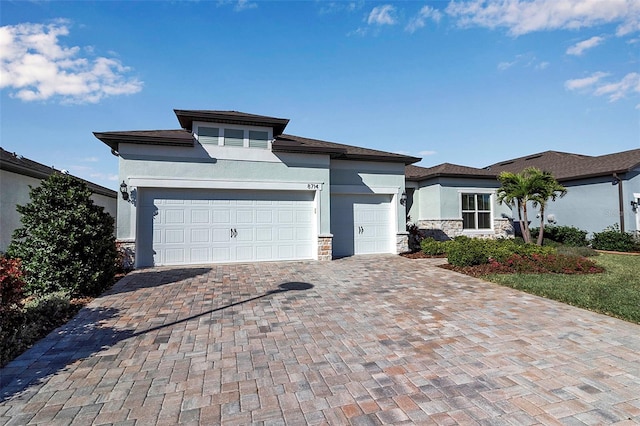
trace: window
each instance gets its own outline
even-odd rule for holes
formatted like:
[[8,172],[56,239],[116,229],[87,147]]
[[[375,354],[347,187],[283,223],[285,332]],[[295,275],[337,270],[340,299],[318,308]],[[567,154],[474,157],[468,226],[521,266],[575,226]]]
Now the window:
[[249,130],[249,148],[259,148],[268,149],[268,132],[264,131],[253,131]]
[[224,129],[224,146],[244,147],[244,131],[239,129]]
[[491,199],[490,194],[478,194],[462,193],[462,209],[463,229],[468,230],[491,229]]
[[201,144],[211,144],[218,145],[219,132],[219,128],[207,127],[198,127],[198,139]]

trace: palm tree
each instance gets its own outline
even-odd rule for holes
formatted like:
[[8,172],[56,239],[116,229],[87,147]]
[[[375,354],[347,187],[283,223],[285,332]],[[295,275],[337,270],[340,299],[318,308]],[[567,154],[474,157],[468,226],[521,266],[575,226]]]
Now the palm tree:
[[540,233],[536,244],[541,245],[543,240],[544,224],[544,211],[549,199],[555,200],[558,196],[563,197],[566,193],[566,188],[559,184],[549,172],[544,172],[539,169],[530,166],[519,173],[503,172],[498,176],[501,186],[497,192],[497,198],[499,203],[506,203],[516,208],[521,226],[523,237],[526,243],[532,243],[527,212],[527,203],[531,202],[534,207],[540,206],[540,216],[541,220]]
[[498,176],[501,186],[497,192],[497,199],[500,204],[505,203],[516,208],[525,244],[531,242],[530,231],[529,232],[527,213],[527,202],[529,199],[529,184],[523,171],[522,173],[503,172]]
[[550,172],[543,171],[536,177],[536,192],[532,199],[532,205],[535,207],[540,206],[540,230],[537,241],[537,245],[541,246],[544,238],[544,214],[546,206],[549,200],[555,201],[557,197],[562,197],[567,194],[567,189],[556,181]]

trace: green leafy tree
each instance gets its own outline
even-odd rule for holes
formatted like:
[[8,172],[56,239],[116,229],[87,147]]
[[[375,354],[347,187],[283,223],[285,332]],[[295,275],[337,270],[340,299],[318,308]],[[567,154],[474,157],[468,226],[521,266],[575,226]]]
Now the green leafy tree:
[[501,186],[497,192],[497,198],[499,203],[506,203],[516,208],[521,226],[524,241],[527,243],[532,243],[528,217],[528,203],[530,202],[535,206],[540,205],[541,211],[541,227],[538,239],[538,245],[542,244],[544,223],[544,211],[549,199],[555,200],[558,196],[564,196],[566,189],[557,182],[549,172],[544,172],[539,169],[530,166],[519,173],[503,172],[498,176]]
[[554,201],[559,197],[563,197],[567,194],[567,189],[556,181],[550,172],[537,170],[536,177],[535,176],[532,199],[534,207],[540,206],[540,227],[537,241],[537,245],[541,246],[543,244],[545,227],[544,224],[544,213],[549,200]]
[[17,207],[23,226],[14,232],[12,241],[7,251],[8,256],[21,259],[25,275],[26,289],[28,293],[41,295],[63,290],[72,295],[97,295],[112,283],[115,273],[115,264],[116,252],[114,234],[114,219],[90,199],[91,193],[84,182],[70,175],[54,173],[40,183],[41,185],[30,190],[30,203]]

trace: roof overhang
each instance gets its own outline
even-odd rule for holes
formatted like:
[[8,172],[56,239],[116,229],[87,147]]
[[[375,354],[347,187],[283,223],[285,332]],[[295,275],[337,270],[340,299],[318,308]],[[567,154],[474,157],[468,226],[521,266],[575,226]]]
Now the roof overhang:
[[157,145],[187,147],[193,147],[194,143],[193,134],[184,130],[173,130],[171,131],[143,131],[121,132],[93,132],[94,136],[117,152],[119,143],[126,143],[148,145]]
[[233,124],[272,128],[274,137],[281,135],[289,122],[287,119],[250,114],[233,111],[219,111],[197,110],[183,110],[173,109],[176,115],[182,128],[192,131],[194,121],[211,122],[227,124]]

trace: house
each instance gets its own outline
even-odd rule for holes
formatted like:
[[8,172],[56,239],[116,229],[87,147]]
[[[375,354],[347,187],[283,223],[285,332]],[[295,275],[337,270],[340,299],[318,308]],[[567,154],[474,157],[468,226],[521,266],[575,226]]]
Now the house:
[[[640,148],[621,152],[598,156],[591,156],[555,151],[547,151],[498,163],[488,166],[485,170],[498,174],[503,171],[518,172],[528,167],[534,167],[550,172],[568,191],[566,195],[549,204],[545,210],[545,221],[552,224],[574,226],[592,233],[599,232],[611,225],[618,224],[621,230],[640,235],[640,217],[638,205],[640,201]],[[533,226],[539,223],[539,209],[534,209],[528,214]]]
[[[0,252],[5,252],[11,241],[13,232],[21,226],[21,216],[16,209],[16,205],[24,205],[30,202],[30,187],[38,187],[41,180],[46,178],[57,170],[0,148]],[[93,193],[91,197],[96,204],[103,207],[106,212],[116,218],[116,206],[117,192],[85,180],[86,185]]]
[[329,260],[335,257],[374,253],[397,253],[407,250],[407,234],[405,230],[405,166],[420,160],[414,157],[285,134],[289,120],[234,111],[174,110],[181,128],[176,130],[95,132],[95,136],[118,154],[122,196],[118,198],[117,240],[121,247],[133,255],[135,267],[223,262],[241,262],[312,259]]
[[409,221],[418,226],[423,236],[444,240],[463,235],[484,238],[505,238],[513,236],[512,214],[508,206],[498,204],[495,191],[499,188],[496,172],[453,164],[446,163],[427,168],[410,165],[406,167],[407,208]]
[[[548,204],[545,210],[544,223],[576,227],[592,233],[601,231],[610,225],[618,224],[622,230],[640,235],[640,148],[623,152],[599,156],[591,156],[553,151],[548,151],[500,162],[481,169],[445,163],[428,168],[411,165],[406,166],[407,210],[412,222],[418,225],[423,234],[439,239],[446,239],[461,235],[478,236],[488,238],[511,236],[519,228],[517,212],[497,203],[496,192],[500,185],[496,177],[503,171],[518,173],[529,167],[535,167],[551,173],[568,191],[566,196]],[[537,227],[540,222],[539,207],[528,205],[528,218],[532,226]]]

